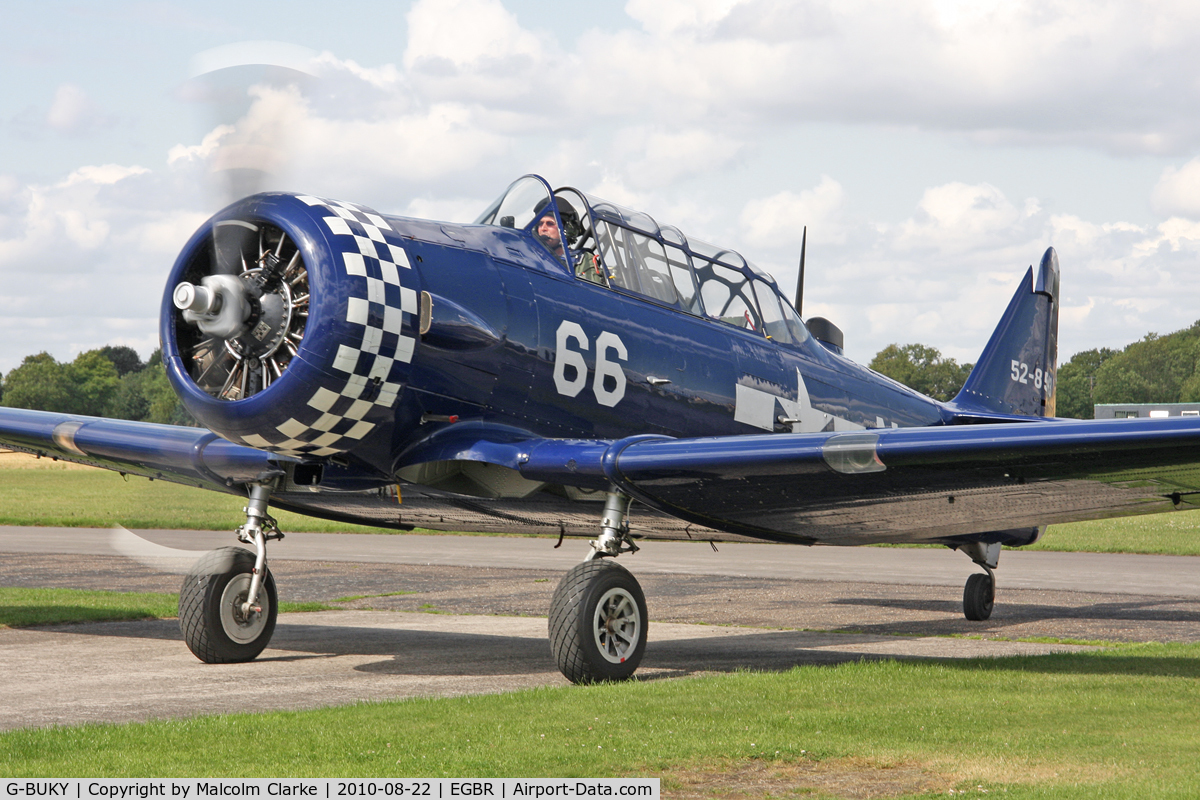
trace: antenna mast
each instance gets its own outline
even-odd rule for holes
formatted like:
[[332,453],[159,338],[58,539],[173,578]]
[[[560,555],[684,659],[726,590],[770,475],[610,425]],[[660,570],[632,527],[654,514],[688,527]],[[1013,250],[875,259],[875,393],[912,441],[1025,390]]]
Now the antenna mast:
[[802,307],[805,267],[806,239],[807,227],[805,226],[803,230],[802,239],[802,246],[799,264],[799,269],[795,300],[794,305],[798,315],[802,315]]

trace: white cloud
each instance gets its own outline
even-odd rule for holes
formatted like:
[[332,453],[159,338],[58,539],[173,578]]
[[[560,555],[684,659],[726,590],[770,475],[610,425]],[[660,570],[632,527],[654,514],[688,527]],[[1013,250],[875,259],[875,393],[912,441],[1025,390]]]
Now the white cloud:
[[[335,196],[370,196],[392,204],[441,181],[443,185],[476,184],[477,171],[485,161],[500,159],[510,145],[505,138],[489,132],[471,107],[448,103],[434,105],[418,113],[379,120],[337,120],[308,116],[298,130],[293,179],[319,193]],[[498,193],[503,184],[503,178],[483,191]]]
[[901,250],[934,248],[944,252],[996,247],[1016,237],[1024,240],[1029,229],[1027,224],[1034,221],[1040,210],[1037,200],[1029,197],[1020,208],[1009,201],[1000,190],[990,184],[970,185],[954,182],[946,185],[930,188],[924,193],[914,217],[899,226],[895,247]]
[[1189,161],[1181,167],[1170,166],[1165,169],[1151,196],[1151,201],[1155,211],[1165,216],[1179,215],[1194,219],[1200,219],[1200,158]]
[[595,33],[580,43],[584,66],[578,73],[600,105],[629,114],[633,103],[658,122],[684,115],[691,121],[775,122],[782,118],[905,125],[959,132],[993,142],[1080,144],[1124,152],[1178,152],[1200,141],[1200,119],[1190,112],[1200,98],[1200,84],[1193,80],[1192,55],[1200,41],[1200,7],[1168,0],[1097,5],[1080,1],[992,3],[963,13],[960,5],[927,0],[912,3],[750,0],[700,4],[646,2],[628,5],[643,28]]
[[648,188],[656,188],[670,185],[685,179],[712,173],[725,167],[735,160],[744,147],[743,142],[699,128],[676,130],[649,129],[637,127],[619,130],[614,138],[613,159],[616,164],[626,164],[623,171],[632,185]]
[[739,4],[738,0],[629,0],[624,7],[627,14],[641,23],[647,31],[657,35],[708,33],[719,23]]
[[195,145],[176,145],[169,149],[167,156],[167,165],[174,165],[178,162],[191,161],[205,161],[213,156],[221,144],[222,140],[234,133],[236,129],[233,125],[219,125],[204,136],[200,143]]
[[23,357],[47,349],[60,359],[71,359],[77,352],[110,343],[123,343],[135,347],[145,358],[157,344],[157,314],[166,273],[183,243],[207,214],[193,206],[196,170],[189,165],[157,174],[145,167],[113,165],[81,167],[55,184],[21,184],[8,194],[0,224],[0,278],[6,290],[0,295],[0,371],[14,368]]
[[[234,179],[235,194],[271,189],[298,189],[323,196],[352,198],[357,202],[382,205],[388,209],[404,206],[414,194],[423,194],[440,181],[442,191],[455,182],[469,182],[483,163],[498,161],[512,145],[506,137],[493,133],[477,107],[459,103],[395,104],[395,91],[377,93],[374,102],[358,109],[360,113],[345,116],[327,113],[335,108],[301,91],[298,86],[274,87],[258,85],[249,88],[252,100],[245,115],[230,125],[217,126],[199,144],[173,146],[166,159],[172,168],[187,164],[203,168],[215,176]],[[339,86],[350,80],[366,83],[340,64],[325,58],[325,66],[336,70]],[[498,192],[511,174],[505,173],[483,192]],[[328,87],[318,86],[312,93],[318,95]]]
[[409,34],[403,62],[407,70],[438,70],[437,64],[449,64],[458,69],[467,69],[507,62],[513,59],[539,60],[543,49],[536,36],[520,27],[515,16],[497,0],[419,0],[408,14]]
[[80,185],[111,185],[135,175],[143,175],[151,172],[146,168],[139,166],[127,166],[115,164],[108,164],[96,166],[82,166],[70,174],[62,186],[66,187]]
[[521,27],[516,18],[499,0],[417,0],[408,15],[408,39],[402,63],[409,79],[429,96],[451,101],[469,100],[489,105],[513,104],[518,107],[545,109],[561,106],[564,83],[559,70],[554,67],[559,60],[551,41]]
[[805,225],[821,231],[821,240],[840,244],[845,242],[848,233],[847,224],[843,218],[846,199],[843,187],[827,175],[823,175],[820,184],[797,195],[790,191],[783,191],[769,197],[748,202],[740,216],[746,239],[751,245],[772,248],[800,246]]
[[107,123],[107,119],[98,105],[92,101],[82,88],[72,83],[65,83],[58,87],[45,118],[46,125],[57,132],[69,134],[83,134],[96,127]]

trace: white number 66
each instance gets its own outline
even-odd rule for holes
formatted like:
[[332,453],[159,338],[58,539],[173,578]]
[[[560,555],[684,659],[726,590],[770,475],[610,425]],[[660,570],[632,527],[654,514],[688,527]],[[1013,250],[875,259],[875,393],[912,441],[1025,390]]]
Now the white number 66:
[[[557,391],[564,396],[577,397],[587,383],[587,364],[582,353],[590,348],[588,338],[581,326],[574,322],[564,320],[557,329],[554,380]],[[627,361],[629,352],[617,334],[605,331],[600,333],[596,341],[597,359],[592,389],[598,403],[611,408],[624,398],[626,387],[626,376],[619,364],[609,360],[609,352],[614,350],[617,361]],[[574,368],[574,377],[567,379],[567,366]],[[571,339],[577,344],[578,350],[570,349]],[[611,377],[611,388],[606,385]]]

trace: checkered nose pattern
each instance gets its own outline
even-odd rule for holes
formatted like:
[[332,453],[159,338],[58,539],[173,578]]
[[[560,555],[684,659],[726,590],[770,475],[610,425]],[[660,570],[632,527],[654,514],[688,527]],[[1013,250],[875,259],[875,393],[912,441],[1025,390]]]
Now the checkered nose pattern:
[[410,263],[403,238],[387,219],[362,206],[308,196],[274,196],[278,207],[319,251],[304,254],[312,286],[312,310],[300,353],[280,379],[259,394],[240,403],[226,404],[225,418],[232,424],[208,427],[231,441],[290,456],[333,456],[356,448],[369,436],[392,419],[416,345],[418,278]]

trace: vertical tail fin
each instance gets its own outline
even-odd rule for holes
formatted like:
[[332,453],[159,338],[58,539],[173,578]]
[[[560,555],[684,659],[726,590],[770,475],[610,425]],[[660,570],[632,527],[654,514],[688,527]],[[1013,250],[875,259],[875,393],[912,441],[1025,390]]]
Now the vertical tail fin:
[[1054,416],[1057,360],[1059,269],[1057,256],[1053,248],[1048,248],[1036,270],[1031,266],[1018,287],[1003,316],[963,387],[951,404],[963,413],[1006,414],[1043,417]]

